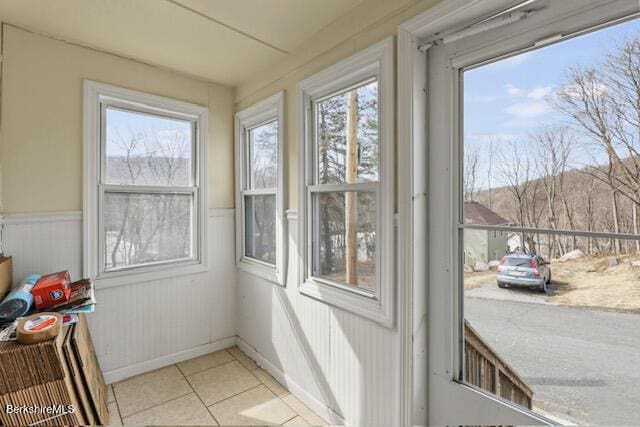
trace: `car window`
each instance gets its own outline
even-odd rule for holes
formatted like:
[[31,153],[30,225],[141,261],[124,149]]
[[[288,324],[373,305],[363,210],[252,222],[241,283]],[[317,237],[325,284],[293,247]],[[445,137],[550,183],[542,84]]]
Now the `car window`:
[[504,266],[519,267],[529,267],[531,266],[531,262],[528,258],[516,257],[506,257],[503,263]]

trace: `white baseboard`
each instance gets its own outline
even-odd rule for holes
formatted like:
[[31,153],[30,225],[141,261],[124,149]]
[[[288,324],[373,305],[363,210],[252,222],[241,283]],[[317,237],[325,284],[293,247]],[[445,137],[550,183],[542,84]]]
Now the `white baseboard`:
[[296,397],[316,413],[333,425],[347,425],[344,419],[325,404],[309,393],[301,387],[282,371],[255,350],[240,337],[237,337],[237,346],[250,357],[256,361],[260,366],[272,375],[275,379],[281,383]]
[[236,345],[236,336],[223,339],[211,343],[186,350],[169,355],[164,356],[125,367],[115,369],[104,373],[105,382],[108,384],[114,383],[131,377],[158,369],[187,360]]

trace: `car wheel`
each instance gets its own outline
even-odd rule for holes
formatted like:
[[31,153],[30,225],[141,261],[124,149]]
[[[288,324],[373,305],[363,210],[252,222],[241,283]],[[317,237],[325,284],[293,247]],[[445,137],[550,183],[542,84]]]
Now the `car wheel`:
[[504,283],[500,282],[498,282],[498,287],[501,288],[506,288],[506,285]]
[[547,286],[547,282],[545,282],[538,288],[541,293],[545,293],[546,294],[548,289]]

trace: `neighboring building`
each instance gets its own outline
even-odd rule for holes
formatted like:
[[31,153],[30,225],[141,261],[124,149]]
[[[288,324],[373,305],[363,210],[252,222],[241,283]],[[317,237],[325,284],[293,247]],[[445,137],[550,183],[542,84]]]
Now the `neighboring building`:
[[[480,230],[471,230],[467,229],[464,233],[464,263],[469,266],[473,267],[477,262],[482,262],[487,263],[493,260],[499,260],[506,252],[510,233],[502,231]],[[492,225],[497,226],[506,226],[512,223],[487,207],[477,202],[464,202],[464,224]]]

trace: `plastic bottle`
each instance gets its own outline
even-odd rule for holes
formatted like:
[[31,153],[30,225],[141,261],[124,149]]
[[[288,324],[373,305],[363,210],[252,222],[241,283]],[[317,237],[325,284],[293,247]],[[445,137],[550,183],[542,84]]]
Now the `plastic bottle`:
[[33,303],[33,298],[31,291],[34,286],[41,276],[37,274],[33,274],[26,277],[0,304],[0,324],[9,323],[15,320],[16,318],[24,316],[29,310]]

